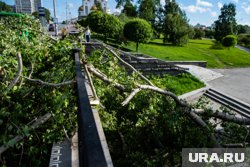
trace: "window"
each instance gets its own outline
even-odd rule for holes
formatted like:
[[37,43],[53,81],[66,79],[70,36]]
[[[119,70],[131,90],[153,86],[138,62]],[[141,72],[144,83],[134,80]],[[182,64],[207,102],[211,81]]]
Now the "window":
[[87,16],[89,12],[88,11],[88,6],[85,6],[85,13]]

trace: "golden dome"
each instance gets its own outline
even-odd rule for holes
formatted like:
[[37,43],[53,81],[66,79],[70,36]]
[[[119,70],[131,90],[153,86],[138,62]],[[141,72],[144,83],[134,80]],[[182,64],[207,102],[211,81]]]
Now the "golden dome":
[[97,9],[96,5],[93,5],[90,10],[97,10]]

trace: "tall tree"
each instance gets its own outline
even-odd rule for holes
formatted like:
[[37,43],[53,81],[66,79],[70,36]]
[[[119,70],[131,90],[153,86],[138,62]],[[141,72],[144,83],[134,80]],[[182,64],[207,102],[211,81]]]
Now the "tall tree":
[[122,9],[122,13],[126,14],[126,16],[131,17],[136,17],[137,13],[136,8],[137,7],[133,5],[130,1],[131,0],[127,0],[125,5],[124,6],[123,11]]
[[164,36],[164,42],[170,42],[174,44],[175,45],[182,45],[187,43],[188,39],[188,35],[190,32],[190,26],[188,25],[188,21],[185,13],[182,11],[181,10],[179,6],[175,1],[176,0],[166,0],[165,3],[165,17],[163,26]]
[[0,2],[0,11],[10,12],[13,11],[11,7],[5,3],[1,1]]
[[144,19],[148,21],[153,21],[155,18],[155,0],[140,0],[139,2],[140,4],[138,12],[139,13],[139,17]]
[[235,17],[236,15],[236,7],[233,3],[229,3],[228,5],[226,4],[225,3],[221,9],[221,13],[217,21],[215,21],[215,36],[214,36],[217,41],[222,41],[223,37],[227,36],[228,35],[236,34],[237,32],[237,25]]
[[242,25],[240,24],[237,26],[238,34],[250,34],[250,27],[247,25]]

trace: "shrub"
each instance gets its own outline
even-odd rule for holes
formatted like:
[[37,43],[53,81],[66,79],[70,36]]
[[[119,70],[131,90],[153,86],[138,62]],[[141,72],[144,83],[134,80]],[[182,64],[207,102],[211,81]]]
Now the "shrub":
[[99,11],[96,11],[89,14],[86,20],[86,24],[90,27],[91,30],[97,33],[105,35],[104,36],[104,37],[106,41],[108,37],[117,37],[120,33],[122,29],[122,24],[119,19],[115,16]]
[[195,34],[194,35],[194,39],[201,39],[205,37],[205,31],[201,29],[197,28],[194,29]]
[[150,24],[145,20],[137,18],[130,21],[125,24],[123,32],[125,37],[129,40],[132,41],[136,42],[136,51],[138,51],[139,42],[140,43],[145,43],[149,41],[152,37],[152,28]]
[[226,47],[234,47],[237,43],[237,37],[233,35],[227,35],[227,36],[223,38],[222,43],[223,46]]
[[246,46],[249,46],[250,44],[250,35],[243,34],[239,34],[241,35],[238,35],[238,44]]

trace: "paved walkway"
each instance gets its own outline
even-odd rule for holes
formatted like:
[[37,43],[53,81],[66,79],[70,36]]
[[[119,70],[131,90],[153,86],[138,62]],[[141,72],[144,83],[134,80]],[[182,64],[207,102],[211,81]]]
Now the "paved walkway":
[[237,69],[214,69],[213,71],[223,74],[224,76],[208,82],[209,85],[214,88],[231,96],[241,100],[246,103],[250,104],[250,68],[239,68]]
[[250,104],[250,68],[225,69],[209,69],[196,66],[192,65],[179,65],[177,66],[188,68],[190,73],[198,78],[209,86],[221,92],[229,95],[233,97],[249,104]]
[[213,71],[213,70],[197,66],[193,65],[176,65],[180,67],[187,68],[189,69],[188,72],[200,79],[202,81],[206,83],[215,79],[219,78],[223,76],[221,73]]
[[237,49],[238,47],[239,49],[244,51],[250,53],[250,49],[249,48],[238,45],[236,45]]

